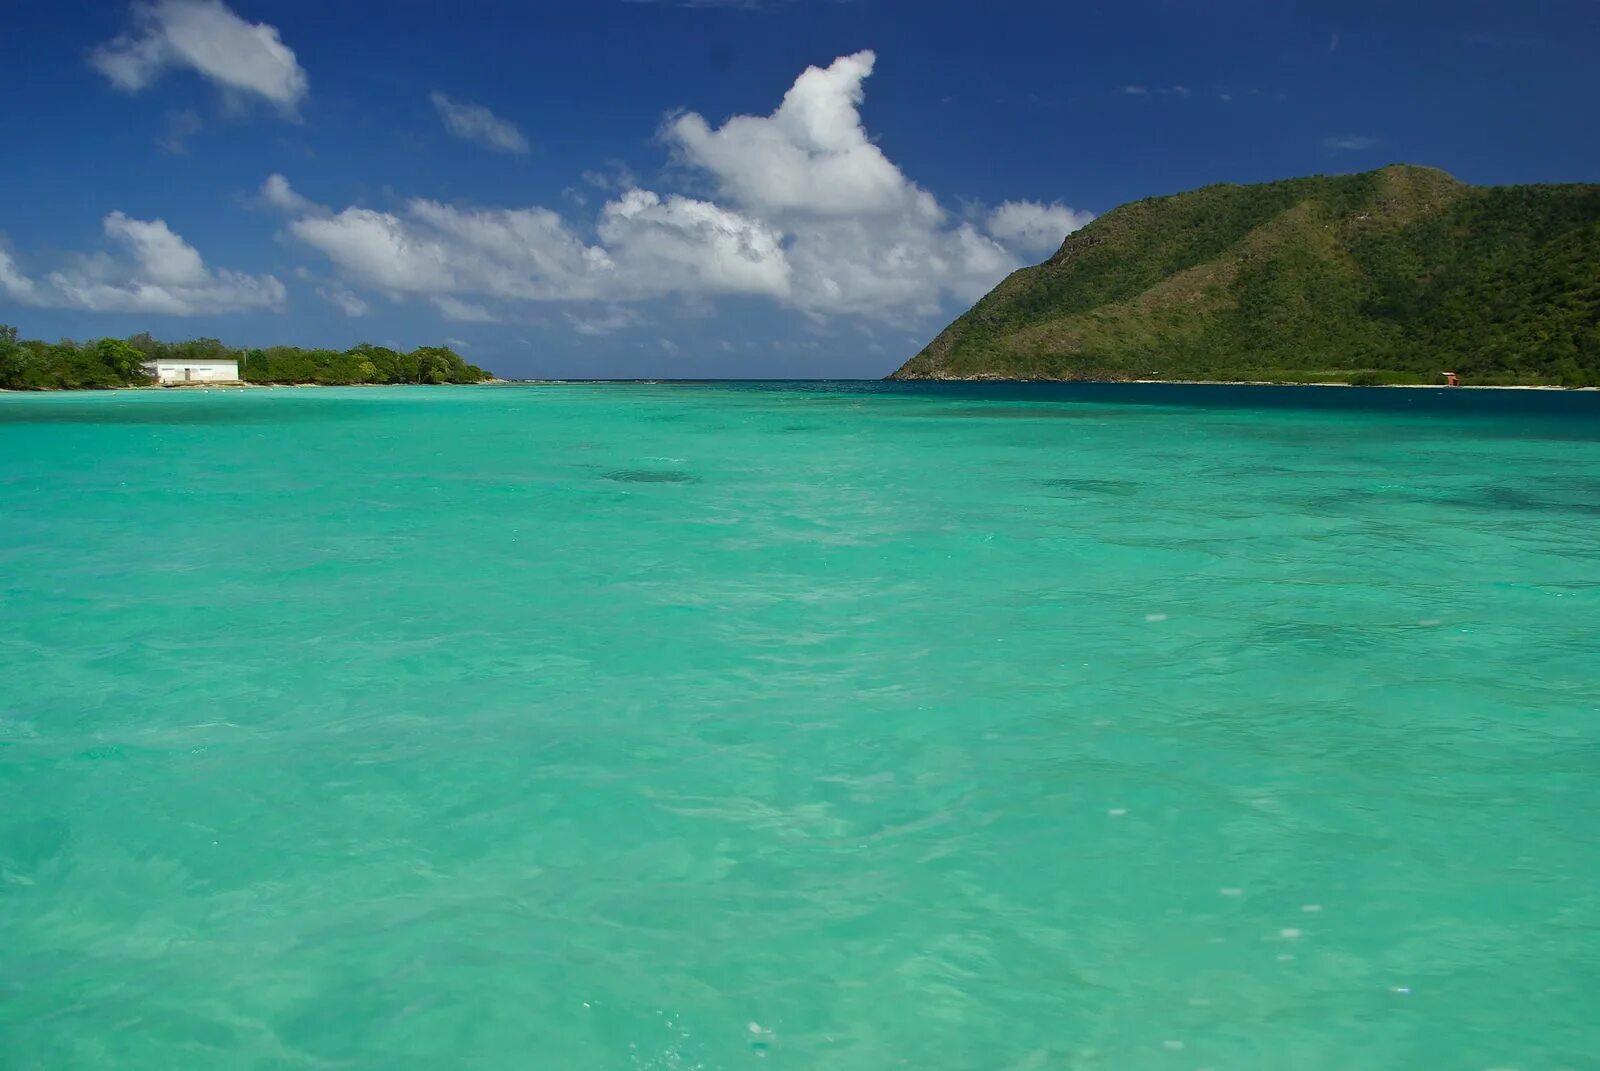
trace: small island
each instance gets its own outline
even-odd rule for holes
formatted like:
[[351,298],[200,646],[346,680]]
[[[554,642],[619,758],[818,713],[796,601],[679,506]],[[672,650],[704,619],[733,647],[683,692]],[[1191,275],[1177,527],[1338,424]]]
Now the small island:
[[1360,174],[1299,178],[1251,186],[1221,185],[1122,205],[1069,236],[1051,259],[1013,273],[888,378],[900,380],[1136,380],[1438,385],[1579,387],[1600,385],[1600,184],[1473,187],[1432,168],[1396,165]]
[[447,346],[427,346],[404,352],[366,342],[346,350],[278,346],[248,349],[232,348],[216,339],[202,338],[179,342],[161,342],[144,332],[125,339],[105,338],[86,342],[21,340],[15,327],[0,324],[0,390],[71,390],[154,386],[160,382],[155,371],[162,366],[237,367],[238,381],[261,385],[468,384],[493,380],[492,374],[468,362]]

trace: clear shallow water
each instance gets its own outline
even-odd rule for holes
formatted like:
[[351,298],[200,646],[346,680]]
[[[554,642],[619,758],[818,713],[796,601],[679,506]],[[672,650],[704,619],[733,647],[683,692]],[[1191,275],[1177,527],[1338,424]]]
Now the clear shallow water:
[[0,1068],[1239,1069],[1600,1067],[1600,539],[1600,396],[1193,388],[653,385],[0,396]]

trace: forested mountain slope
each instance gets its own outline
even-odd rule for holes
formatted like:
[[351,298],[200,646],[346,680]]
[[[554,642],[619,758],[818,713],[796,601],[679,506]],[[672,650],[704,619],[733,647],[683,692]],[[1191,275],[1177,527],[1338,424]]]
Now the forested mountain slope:
[[1466,383],[1600,385],[1600,185],[1472,187],[1434,169],[1397,165],[1362,174],[1294,179],[1254,186],[1221,185],[1122,205],[1071,235],[1048,261],[1012,274],[890,377],[900,379],[1193,379],[1358,382],[1440,382],[1440,370],[1454,370]]

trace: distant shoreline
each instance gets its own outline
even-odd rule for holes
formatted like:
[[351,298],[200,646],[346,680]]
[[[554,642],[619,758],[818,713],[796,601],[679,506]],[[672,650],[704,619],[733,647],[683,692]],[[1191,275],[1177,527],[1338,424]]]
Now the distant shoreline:
[[625,379],[496,379],[460,384],[372,383],[334,384],[312,383],[260,383],[240,381],[128,385],[105,387],[16,389],[0,387],[0,393],[23,394],[95,393],[127,391],[167,391],[362,388],[404,388],[422,386],[543,386],[596,385],[600,386],[671,385],[762,382],[829,383],[986,383],[1018,386],[1041,384],[1159,385],[1238,387],[1384,389],[1461,391],[1535,391],[1568,393],[1600,391],[1600,387],[1568,387],[1544,384],[1463,384],[1453,387],[1442,384],[1384,384],[1360,385],[1337,382],[1308,382],[1153,379],[1102,380],[1086,379],[1017,379],[981,376],[977,377],[876,378],[850,379],[828,378],[806,379],[702,379],[641,378]]
[[[839,382],[924,384],[929,383],[987,383],[1007,385],[1058,385],[1062,384],[1113,385],[1253,386],[1288,388],[1305,387],[1367,389],[1364,385],[1335,382],[1309,382],[1154,379],[1020,379],[985,376],[970,377],[935,377],[854,379],[832,378],[801,379],[797,378],[765,379],[724,378],[714,379],[629,378],[625,379],[557,379],[497,380],[501,385],[677,385],[703,383],[780,382],[815,383]],[[1371,388],[1388,389],[1530,391],[1567,392],[1600,390],[1600,387],[1567,387],[1545,384],[1464,384],[1453,387],[1443,384],[1373,384]]]
[[1145,384],[1158,384],[1163,383],[1187,385],[1248,386],[1303,387],[1321,387],[1399,389],[1555,391],[1587,391],[1600,390],[1596,387],[1568,387],[1544,384],[1484,384],[1480,385],[1460,384],[1453,386],[1445,384],[1377,384],[1363,385],[1335,382],[1288,383],[1271,381],[1162,380],[1156,379],[1137,379],[1122,382]]
[[1569,387],[1547,384],[1460,384],[1453,386],[1441,383],[1359,384],[1332,381],[1294,382],[1267,380],[1242,381],[1222,380],[1136,378],[1132,379],[1089,379],[1015,378],[992,376],[891,377],[885,377],[885,382],[916,383],[998,383],[1018,385],[1025,384],[1116,384],[1214,386],[1304,387],[1366,389],[1491,390],[1571,392],[1600,390],[1600,387]]
[[238,380],[232,381],[200,381],[173,383],[159,383],[88,387],[0,388],[0,393],[29,394],[95,393],[133,391],[168,391],[284,389],[366,388],[434,386],[464,386],[475,387],[520,382],[512,380],[490,379],[469,383],[420,384],[416,383],[361,383],[339,384],[306,382],[302,383],[263,383]]

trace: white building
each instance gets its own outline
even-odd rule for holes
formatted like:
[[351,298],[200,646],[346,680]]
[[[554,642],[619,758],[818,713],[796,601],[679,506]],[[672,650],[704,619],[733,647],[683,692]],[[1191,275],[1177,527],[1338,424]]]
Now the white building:
[[144,365],[144,370],[162,384],[196,382],[234,382],[240,379],[237,359],[162,359],[147,361]]

